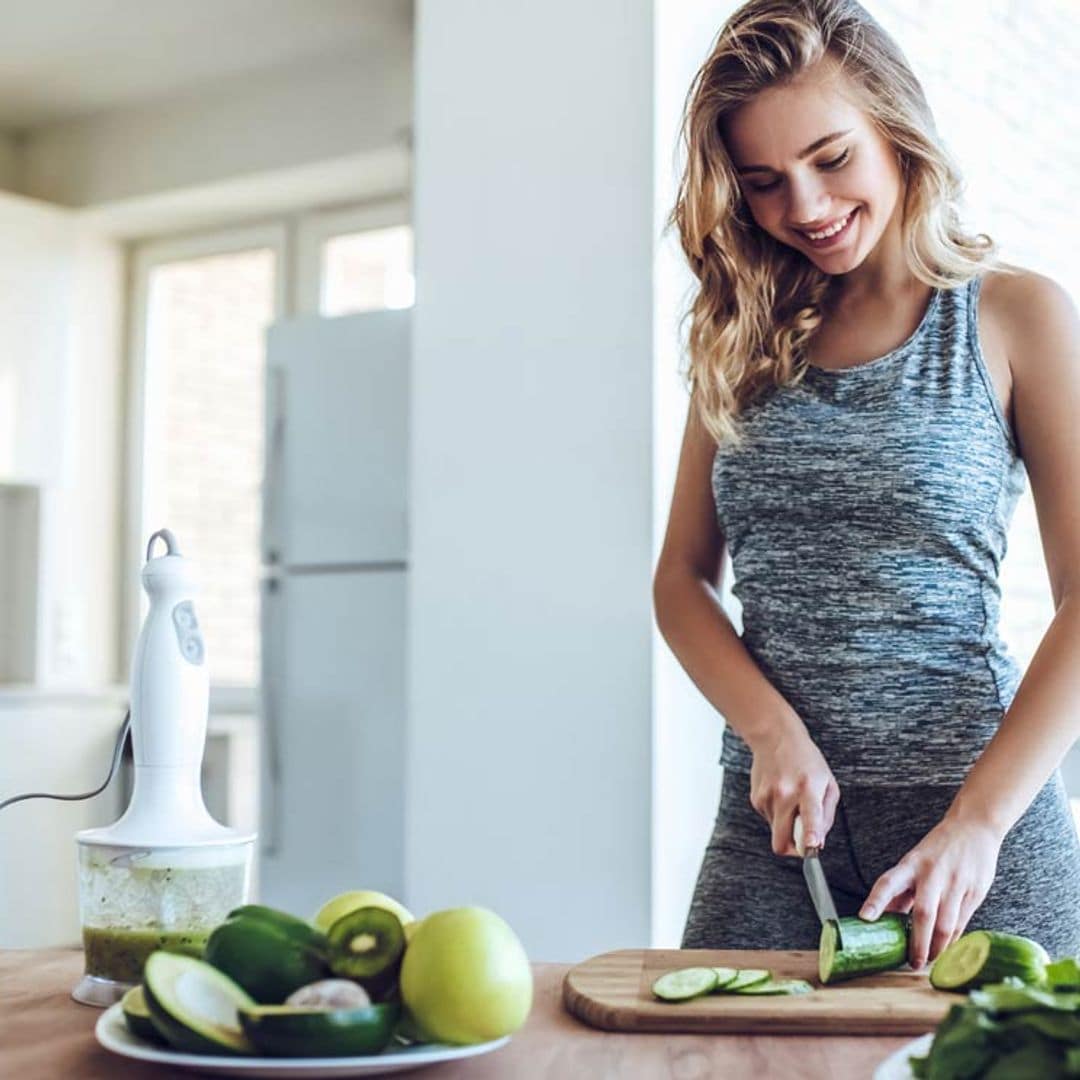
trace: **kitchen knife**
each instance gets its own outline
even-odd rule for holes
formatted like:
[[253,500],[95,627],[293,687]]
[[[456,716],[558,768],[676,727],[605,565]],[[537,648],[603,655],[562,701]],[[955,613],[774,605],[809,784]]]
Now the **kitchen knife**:
[[836,921],[839,939],[839,917],[819,857],[820,847],[803,848],[803,828],[800,815],[796,815],[793,830],[795,847],[803,862],[803,873],[813,905],[822,925],[829,921]]

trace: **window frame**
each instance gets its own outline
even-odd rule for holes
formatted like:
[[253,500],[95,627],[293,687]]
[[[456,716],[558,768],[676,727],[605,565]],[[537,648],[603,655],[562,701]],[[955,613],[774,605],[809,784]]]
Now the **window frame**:
[[321,253],[323,244],[335,236],[402,226],[412,227],[411,207],[408,198],[393,198],[362,203],[340,208],[315,211],[296,216],[296,262],[294,308],[298,314],[321,315],[322,285]]
[[[147,367],[147,332],[150,274],[157,266],[186,259],[228,254],[259,248],[273,249],[277,262],[274,296],[274,320],[289,316],[293,261],[290,257],[293,244],[288,221],[278,220],[251,225],[247,224],[170,237],[150,238],[127,245],[126,332],[127,343],[125,371],[126,387],[127,441],[123,486],[124,568],[143,566],[150,508],[146,499],[147,394],[150,382]],[[121,679],[130,671],[137,637],[143,620],[146,601],[139,577],[132,572],[120,575],[121,639],[118,652],[121,664]],[[258,687],[212,687],[210,693],[212,710],[228,712],[252,708]]]

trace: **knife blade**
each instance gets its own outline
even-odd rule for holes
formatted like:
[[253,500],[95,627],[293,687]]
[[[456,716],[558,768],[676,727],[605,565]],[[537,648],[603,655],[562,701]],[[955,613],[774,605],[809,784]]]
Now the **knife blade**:
[[839,918],[820,859],[820,847],[803,848],[803,829],[800,816],[796,815],[793,832],[796,849],[802,859],[803,873],[814,908],[822,925],[829,921],[835,921],[839,932]]

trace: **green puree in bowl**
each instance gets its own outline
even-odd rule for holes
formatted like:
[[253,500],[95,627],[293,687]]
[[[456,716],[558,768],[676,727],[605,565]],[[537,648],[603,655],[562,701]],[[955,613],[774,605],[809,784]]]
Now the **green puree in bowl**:
[[201,958],[210,930],[206,929],[180,930],[131,929],[94,927],[84,927],[82,931],[87,974],[120,982],[136,984],[141,981],[144,963],[151,952],[160,949]]

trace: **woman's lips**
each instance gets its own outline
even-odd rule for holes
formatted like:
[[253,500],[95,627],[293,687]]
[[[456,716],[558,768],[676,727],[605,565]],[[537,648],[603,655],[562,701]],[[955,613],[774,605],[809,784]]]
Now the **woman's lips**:
[[822,239],[812,239],[805,231],[800,234],[816,249],[821,249],[833,246],[841,241],[847,236],[851,229],[859,209],[857,206],[848,216],[845,225],[840,231]]

